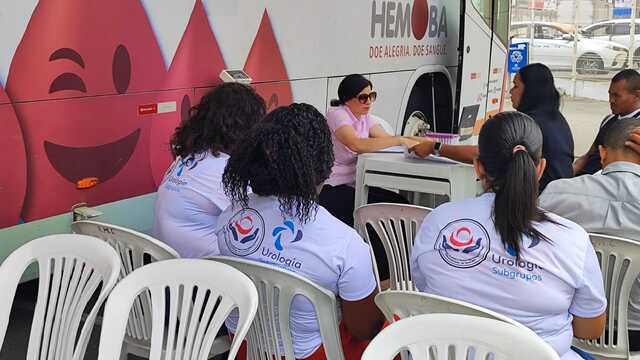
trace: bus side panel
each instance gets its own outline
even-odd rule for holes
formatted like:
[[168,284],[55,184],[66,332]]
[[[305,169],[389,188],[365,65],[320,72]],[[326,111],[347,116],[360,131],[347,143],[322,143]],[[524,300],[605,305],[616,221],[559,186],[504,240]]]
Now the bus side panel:
[[315,79],[295,80],[290,82],[293,93],[294,102],[304,102],[312,105],[324,115],[328,106],[327,93],[327,78],[319,78]]
[[491,38],[491,31],[489,27],[483,20],[477,10],[473,8],[472,1],[467,0],[467,11],[465,15],[465,23],[463,51],[463,59],[462,70],[457,84],[462,84],[460,89],[459,106],[459,112],[458,116],[461,116],[463,107],[468,106],[479,105],[479,109],[477,115],[476,123],[480,124],[484,121],[487,108],[487,86],[489,81],[490,63],[489,55],[491,50],[492,43]]
[[[146,0],[105,0],[95,7],[86,6],[87,1],[67,0],[69,7],[54,6],[59,0],[40,0],[33,17],[23,11],[13,14],[11,6],[5,16],[21,16],[19,23],[29,24],[25,33],[1,32],[0,43],[10,45],[3,57],[12,61],[0,61],[0,76],[11,72],[12,99],[26,144],[28,175],[25,205],[21,207],[21,220],[31,221],[68,212],[72,204],[86,201],[92,206],[121,200],[154,191],[170,161],[169,136],[207,88],[200,88],[217,83],[212,77],[221,67],[247,69],[256,80],[254,86],[272,108],[293,101],[306,101],[326,110],[341,77],[349,73],[373,74],[374,85],[381,95],[373,111],[392,124],[399,120],[401,102],[410,72],[426,65],[440,65],[452,68],[457,65],[457,31],[458,5],[439,0],[391,1],[315,1],[299,2],[275,0],[217,1],[210,0],[162,2]],[[78,181],[97,178],[98,185],[84,190],[77,190]],[[188,66],[190,59],[212,59],[209,67]],[[49,33],[43,24],[54,24],[55,33]],[[15,224],[13,219],[1,226]],[[17,46],[17,56],[10,53]],[[20,193],[19,186],[11,190]]]
[[[489,79],[489,85],[487,95],[487,107],[485,121],[490,116],[497,114],[501,109],[505,94],[503,90],[508,84],[504,81],[508,81],[505,70],[507,53],[505,47],[496,40],[493,45],[491,60],[491,67]],[[478,133],[484,121],[482,122],[477,122],[474,132]]]
[[380,117],[388,123],[391,129],[397,129],[399,123],[403,122],[404,111],[401,111],[401,106],[405,92],[410,91],[409,79],[414,71],[399,71],[386,73],[372,74],[370,78],[374,85],[374,90],[378,92],[378,99],[372,109],[372,113]]

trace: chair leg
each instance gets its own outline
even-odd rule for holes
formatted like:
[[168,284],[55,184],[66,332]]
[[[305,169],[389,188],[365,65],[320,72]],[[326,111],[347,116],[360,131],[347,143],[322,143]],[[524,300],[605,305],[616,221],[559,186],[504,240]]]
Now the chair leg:
[[128,345],[124,344],[123,345],[120,356],[119,360],[128,360],[128,351],[127,346]]

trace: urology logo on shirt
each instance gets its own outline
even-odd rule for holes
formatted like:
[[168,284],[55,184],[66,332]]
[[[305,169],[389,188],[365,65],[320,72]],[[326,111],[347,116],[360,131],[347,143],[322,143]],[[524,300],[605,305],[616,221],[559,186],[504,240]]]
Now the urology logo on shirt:
[[290,220],[286,219],[282,222],[284,226],[278,226],[273,229],[272,235],[275,239],[275,247],[279,252],[284,250],[283,242],[283,238],[288,237],[292,239],[289,243],[294,243],[300,241],[304,235],[300,229],[296,230],[295,224]]
[[441,230],[435,244],[435,250],[437,250],[444,261],[451,266],[458,268],[470,268],[476,266],[485,260],[490,249],[490,240],[487,230],[479,223],[470,219],[460,219],[450,223]]
[[177,165],[177,169],[176,176],[181,177],[185,169],[190,170],[194,169],[198,164],[198,162],[193,155],[192,155],[184,159],[180,159]]
[[264,220],[260,214],[255,210],[250,208],[246,208],[236,213],[226,224],[225,235],[225,242],[230,251],[234,254],[240,256],[246,256],[251,254],[258,250],[261,245],[265,235],[264,231],[265,227]]

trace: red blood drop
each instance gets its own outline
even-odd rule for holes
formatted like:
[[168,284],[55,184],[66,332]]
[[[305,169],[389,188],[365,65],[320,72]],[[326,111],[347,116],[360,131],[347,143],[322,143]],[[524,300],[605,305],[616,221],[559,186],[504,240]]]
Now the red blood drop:
[[411,20],[412,31],[414,36],[417,40],[422,40],[427,30],[429,16],[428,12],[429,12],[428,4],[427,0],[414,0],[412,11]]
[[[255,89],[263,98],[267,104],[269,112],[276,107],[290,104],[293,100],[292,90],[289,82],[286,68],[276,39],[273,31],[269,16],[265,9],[258,32],[255,38],[244,67],[245,72],[253,79]],[[267,81],[271,83],[265,84],[260,84]]]
[[0,86],[0,166],[4,169],[0,173],[0,199],[2,199],[2,206],[0,206],[0,228],[16,225],[19,221],[26,191],[27,165],[25,147],[20,127],[12,106],[9,102],[9,99]]
[[[168,71],[167,88],[198,88],[215,86],[220,83],[219,74],[226,66],[215,36],[212,31],[202,2],[197,0],[185,31]],[[159,185],[163,178],[165,172],[172,162],[172,157],[169,146],[169,141],[180,121],[187,117],[191,102],[190,96],[185,95],[175,100],[177,104],[177,112],[169,116],[161,116],[153,118],[150,145],[150,161],[152,174],[155,184]]]
[[[149,163],[149,119],[138,115],[138,105],[158,102],[152,91],[161,89],[166,73],[160,50],[143,8],[138,0],[39,0],[12,61],[6,89],[8,96],[16,103],[15,108],[25,139],[28,167],[27,194],[22,214],[25,220],[32,220],[68,212],[73,204],[84,201],[93,206],[151,192],[155,189]],[[99,184],[89,189],[76,190],[76,180],[97,176]],[[33,101],[63,99],[58,101]]]

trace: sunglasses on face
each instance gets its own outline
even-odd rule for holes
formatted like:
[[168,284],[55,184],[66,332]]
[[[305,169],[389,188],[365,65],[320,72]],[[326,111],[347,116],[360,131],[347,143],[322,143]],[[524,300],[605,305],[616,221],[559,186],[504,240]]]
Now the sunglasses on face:
[[366,104],[368,100],[372,103],[375,102],[375,101],[377,97],[377,93],[374,91],[367,94],[359,94],[357,97],[357,99],[360,103],[365,104]]

